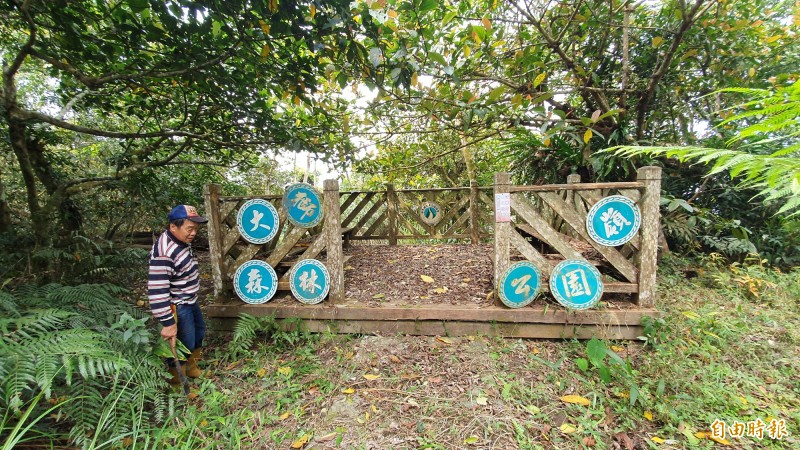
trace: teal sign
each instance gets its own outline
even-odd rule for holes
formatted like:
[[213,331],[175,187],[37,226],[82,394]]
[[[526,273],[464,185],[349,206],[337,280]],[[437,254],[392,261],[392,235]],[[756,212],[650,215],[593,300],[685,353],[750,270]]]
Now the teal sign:
[[236,293],[244,302],[251,304],[260,304],[265,303],[271,299],[277,291],[278,279],[276,273],[272,267],[264,261],[258,260],[249,260],[240,266],[235,273],[233,282]]
[[531,262],[525,261],[520,261],[510,266],[503,275],[500,282],[499,296],[503,304],[511,308],[518,308],[523,307],[531,303],[538,295],[541,287],[540,276],[540,272]]
[[441,213],[441,208],[437,203],[433,202],[425,202],[421,204],[420,212],[420,216],[423,222],[427,224],[432,226],[437,224],[442,218]]
[[289,221],[295,225],[304,228],[309,228],[318,224],[323,219],[323,212],[322,205],[319,194],[311,185],[304,183],[296,183],[288,186],[285,191],[283,198],[283,206],[286,210]]
[[306,259],[300,261],[293,266],[289,275],[291,293],[303,304],[316,304],[322,302],[329,291],[330,285],[330,276],[325,266],[319,261],[312,259]]
[[621,245],[632,239],[638,231],[641,223],[641,214],[635,203],[627,197],[620,195],[614,195],[603,198],[594,205],[589,212],[586,219],[586,227],[591,238],[599,244],[612,247]]
[[241,236],[249,242],[256,244],[263,244],[274,238],[278,231],[279,221],[277,211],[273,205],[267,201],[262,199],[251,199],[244,203],[237,213],[237,227]]
[[553,271],[550,278],[550,290],[557,301],[564,306],[573,309],[586,309],[591,307],[599,301],[603,291],[603,284],[599,271],[591,264],[583,260],[565,260],[558,264]]

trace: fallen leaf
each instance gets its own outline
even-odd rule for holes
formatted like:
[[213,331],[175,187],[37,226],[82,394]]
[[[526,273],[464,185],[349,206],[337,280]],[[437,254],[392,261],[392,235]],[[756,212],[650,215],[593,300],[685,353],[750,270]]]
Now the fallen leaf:
[[625,351],[625,348],[620,346],[612,345],[611,348],[614,352],[620,352]]
[[479,442],[479,438],[475,436],[471,436],[464,440],[465,445],[466,444],[474,444],[478,442]]
[[284,367],[280,367],[277,371],[279,374],[287,376],[290,376],[292,372],[292,368],[288,366],[282,366]]
[[187,396],[188,399],[194,399],[198,397],[199,396],[198,394],[194,392],[190,392]]
[[484,406],[486,406],[488,402],[488,399],[485,397],[479,397],[475,399],[476,404]]
[[650,411],[646,411],[643,413],[643,417],[650,421],[654,420],[653,419],[653,416],[651,412]]
[[257,376],[263,378],[266,374],[266,368],[260,368],[256,373]]
[[353,394],[355,391],[355,389],[351,387],[350,387],[343,390],[342,389],[342,393],[347,394]]
[[296,440],[293,444],[292,442],[291,448],[293,448],[298,449],[303,447],[307,443],[311,436],[311,434],[307,434]]
[[452,344],[453,342],[452,340],[446,337],[442,337],[438,336],[436,338],[437,340],[446,344]]
[[385,294],[381,294],[383,293],[379,294],[376,294],[372,296],[373,299],[377,299],[384,298],[385,296]]
[[714,436],[709,436],[709,439],[713,441],[723,445],[730,446],[731,444],[731,442],[726,439],[722,438],[718,438]]
[[409,398],[408,400],[407,398],[407,403],[410,405],[415,407],[419,407],[419,405],[413,398]]
[[290,416],[290,412],[287,411],[280,416],[280,420],[284,420],[286,419]]
[[595,439],[593,437],[589,436],[585,437],[584,437],[582,441],[586,446],[591,447],[595,445],[596,443]]
[[381,375],[377,374],[364,374],[363,377],[368,380],[374,380],[380,378]]
[[394,362],[395,363],[401,363],[401,362],[400,358],[394,355],[390,355],[389,357],[390,361]]
[[438,294],[443,294],[447,292],[448,292],[449,289],[446,287],[442,287],[440,288],[436,288],[435,287],[434,292]]
[[435,280],[431,277],[426,275],[420,275],[420,279],[421,278],[423,282],[428,283],[433,283],[434,281]]
[[314,440],[318,442],[327,442],[332,440],[336,437],[338,433],[337,432],[334,432],[318,437],[317,436]]
[[371,408],[374,413],[378,413],[378,411],[374,404],[370,406],[372,407]]
[[665,440],[659,437],[655,436],[651,437],[651,439],[652,441],[658,444],[662,444],[666,442]]
[[559,430],[566,434],[570,434],[576,431],[575,427],[567,423],[563,423],[559,428]]
[[583,397],[576,395],[567,395],[560,397],[560,401],[561,400],[567,403],[578,404],[585,406],[591,405],[591,401]]

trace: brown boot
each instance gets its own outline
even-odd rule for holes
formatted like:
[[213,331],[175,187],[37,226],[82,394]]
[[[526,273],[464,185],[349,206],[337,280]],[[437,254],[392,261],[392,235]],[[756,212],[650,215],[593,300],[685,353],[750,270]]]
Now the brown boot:
[[172,373],[172,378],[169,379],[168,382],[171,385],[176,386],[180,386],[181,384],[179,376],[176,368],[174,367],[169,367],[168,370],[171,375]]
[[197,378],[201,376],[202,372],[197,365],[197,361],[201,359],[201,351],[198,347],[198,349],[193,350],[190,356],[187,360],[187,364],[185,366],[185,373],[187,377],[193,378]]

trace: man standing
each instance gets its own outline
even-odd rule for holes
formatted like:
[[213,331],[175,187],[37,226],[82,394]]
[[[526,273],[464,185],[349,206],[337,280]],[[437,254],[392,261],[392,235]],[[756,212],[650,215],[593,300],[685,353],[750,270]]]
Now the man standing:
[[[195,237],[199,228],[199,224],[206,223],[207,219],[199,215],[193,206],[185,205],[176,205],[168,215],[168,228],[159,237],[154,244],[150,255],[148,281],[148,296],[152,314],[163,325],[160,333],[163,339],[170,341],[177,337],[191,352],[186,364],[188,368],[185,372],[190,378],[197,378],[202,374],[197,365],[206,328],[198,302],[199,280],[198,263],[192,251],[191,244]],[[171,384],[180,384],[174,363],[169,363],[172,375]]]

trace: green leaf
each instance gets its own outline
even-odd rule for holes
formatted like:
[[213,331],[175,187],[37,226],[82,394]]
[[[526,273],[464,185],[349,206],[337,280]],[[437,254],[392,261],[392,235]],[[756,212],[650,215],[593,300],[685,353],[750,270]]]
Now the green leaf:
[[576,365],[583,371],[585,372],[587,371],[589,367],[589,363],[588,362],[585,358],[579,358],[575,360]]
[[598,338],[592,338],[587,344],[587,355],[592,364],[596,367],[598,367],[602,365],[606,355],[606,350],[607,350],[605,342],[597,339]]
[[422,13],[436,9],[436,8],[438,4],[438,0],[422,0],[419,10]]
[[434,61],[442,65],[442,66],[446,66],[448,65],[443,56],[439,53],[432,51],[428,53],[429,58]]

